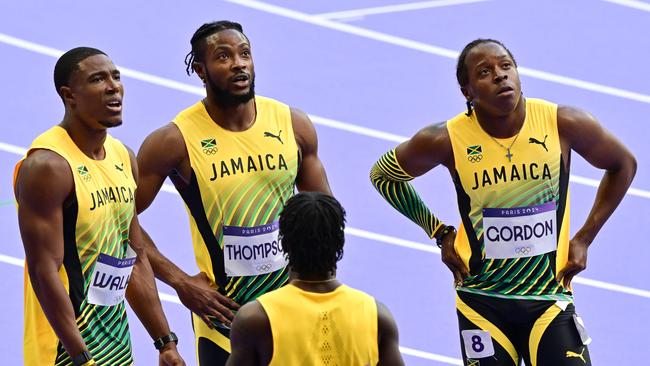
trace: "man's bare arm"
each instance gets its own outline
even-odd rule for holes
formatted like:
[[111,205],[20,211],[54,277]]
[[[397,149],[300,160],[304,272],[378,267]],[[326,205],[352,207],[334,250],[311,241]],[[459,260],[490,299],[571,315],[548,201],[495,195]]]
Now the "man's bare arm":
[[392,315],[386,306],[380,302],[376,301],[377,305],[378,323],[378,343],[379,359],[378,366],[403,366],[404,364],[399,347],[399,339],[398,328]]
[[[130,245],[137,255],[135,263],[126,292],[126,297],[131,307],[138,317],[153,340],[169,335],[170,329],[161,304],[154,277],[153,271],[150,265],[144,245],[137,214],[134,214],[130,227],[129,235]],[[175,342],[169,342],[160,351],[161,364],[168,365],[184,365],[184,362],[178,353]],[[136,182],[138,182],[138,174],[137,163],[134,154],[129,150],[133,175]]]
[[[377,161],[371,170],[370,175],[371,182],[386,201],[398,211],[423,228],[430,238],[436,237],[445,226],[428,208],[409,181],[416,177],[422,175],[440,165],[444,165],[453,171],[453,154],[449,135],[445,123],[428,126],[419,131],[411,138],[385,154]],[[454,249],[454,242],[455,234],[451,232],[443,238],[441,253],[441,258],[451,271],[456,284],[462,284],[464,278],[470,273]]]
[[566,149],[574,150],[592,165],[597,168],[604,169],[605,173],[598,188],[595,200],[591,210],[583,226],[579,229],[570,243],[569,256],[567,266],[559,272],[557,277],[563,281],[564,285],[568,286],[575,275],[586,268],[587,262],[587,248],[624,197],[635,175],[637,166],[635,158],[623,144],[601,126],[593,116],[583,111],[570,107],[560,106],[558,110],[558,128],[562,142]]
[[312,122],[306,114],[298,109],[292,108],[291,115],[294,132],[300,151],[301,157],[301,161],[298,172],[297,182],[297,186],[300,191],[315,191],[328,194],[332,194],[323,164],[318,155],[318,140],[316,132]]
[[271,360],[273,352],[273,345],[272,336],[269,319],[260,303],[256,301],[252,301],[241,308],[238,312],[233,322],[230,335],[231,345],[231,354],[226,365],[229,366],[250,366],[267,365]]
[[74,309],[70,298],[58,275],[63,262],[64,254],[63,205],[67,198],[74,194],[74,181],[70,167],[63,157],[51,151],[38,149],[27,157],[20,168],[16,183],[16,196],[18,203],[18,213],[19,225],[25,251],[27,267],[32,287],[50,324],[69,355],[73,357],[87,350],[86,346],[77,326]]

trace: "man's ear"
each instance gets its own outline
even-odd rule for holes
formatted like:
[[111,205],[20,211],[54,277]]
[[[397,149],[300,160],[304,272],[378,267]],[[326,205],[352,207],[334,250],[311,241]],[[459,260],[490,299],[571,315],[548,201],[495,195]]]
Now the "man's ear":
[[70,87],[68,86],[61,86],[59,90],[61,96],[64,102],[64,104],[69,105],[73,107],[76,106],[76,100],[74,95]]
[[205,67],[202,63],[195,61],[192,63],[192,67],[195,73],[196,73],[205,85],[206,82],[206,78]]

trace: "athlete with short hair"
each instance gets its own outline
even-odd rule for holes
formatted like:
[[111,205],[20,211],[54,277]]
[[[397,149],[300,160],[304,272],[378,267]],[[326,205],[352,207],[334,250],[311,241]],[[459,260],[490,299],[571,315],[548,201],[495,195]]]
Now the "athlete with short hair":
[[124,91],[119,71],[104,52],[94,48],[80,47],[64,53],[57,61],[54,72],[55,87],[65,106],[63,121],[37,137],[16,167],[14,179],[20,229],[26,256],[25,277],[25,311],[24,364],[30,366],[59,365],[99,365],[116,366],[133,364],[132,347],[124,301],[125,297],[160,350],[159,365],[185,365],[176,349],[177,337],[170,331],[159,300],[152,271],[143,247],[135,207],[137,172],[134,154],[120,142],[108,134],[107,130],[122,124],[122,100]]
[[[550,366],[575,365],[576,358],[589,366],[588,337],[573,305],[571,279],[586,267],[587,249],[624,196],[636,172],[636,161],[627,148],[600,125],[593,116],[581,110],[523,96],[516,63],[510,51],[499,40],[477,39],[466,46],[458,58],[457,77],[468,110],[443,123],[426,127],[410,139],[382,156],[371,171],[371,179],[376,188],[396,209],[421,226],[442,247],[442,260],[453,272],[457,291],[457,304],[462,352],[465,365],[481,365],[518,366],[521,359],[531,366]],[[451,226],[445,225],[430,212],[408,181],[441,164],[449,170],[456,189],[461,222],[458,232]],[[570,154],[573,149],[595,167],[606,170],[590,214],[573,238],[569,239],[569,178]]]

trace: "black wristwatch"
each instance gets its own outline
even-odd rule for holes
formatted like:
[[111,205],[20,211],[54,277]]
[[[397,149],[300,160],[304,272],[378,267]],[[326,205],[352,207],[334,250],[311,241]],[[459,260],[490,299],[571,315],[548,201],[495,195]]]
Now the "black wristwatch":
[[174,332],[170,332],[170,334],[155,340],[153,343],[156,349],[159,350],[164,347],[167,343],[173,342],[178,345],[178,338]]
[[73,366],[80,366],[85,364],[93,359],[91,354],[87,351],[83,351],[83,352],[73,357],[71,357],[71,359]]
[[456,232],[455,226],[447,225],[446,224],[435,237],[436,241],[436,245],[440,248],[442,248],[443,240],[444,237],[451,232]]

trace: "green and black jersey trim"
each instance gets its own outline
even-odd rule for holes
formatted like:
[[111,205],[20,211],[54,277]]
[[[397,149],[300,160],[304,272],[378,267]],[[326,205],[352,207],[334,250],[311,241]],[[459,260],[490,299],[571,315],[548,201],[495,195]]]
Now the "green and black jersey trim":
[[192,174],[190,182],[187,188],[179,192],[184,201],[188,207],[209,253],[216,282],[218,283],[220,293],[231,298],[231,299],[239,304],[244,304],[253,300],[265,293],[281,287],[288,282],[288,271],[287,267],[271,273],[256,276],[228,277],[225,272],[224,261],[224,254],[218,238],[213,231],[206,216],[205,209],[202,202],[200,190],[195,172],[192,169]]
[[414,178],[403,170],[396,158],[395,149],[392,149],[381,157],[372,168],[370,172],[370,179],[373,185],[382,196],[398,211],[425,230],[428,236],[432,238],[437,229],[442,225],[442,222],[435,217],[424,203],[414,188],[409,182]]
[[[76,236],[76,225],[78,214],[78,202],[75,195],[64,205],[63,213],[64,255],[63,264],[68,277],[69,295],[75,314],[80,333],[94,360],[100,365],[131,365],[133,361],[128,322],[124,303],[113,306],[101,306],[88,303],[86,298],[87,290],[91,278],[84,275],[78,252]],[[60,366],[72,365],[72,361],[59,339],[57,346],[57,354],[53,365]]]
[[[572,293],[560,285],[555,278],[556,266],[556,251],[533,257],[509,259],[482,259],[483,236],[477,237],[469,215],[470,209],[470,199],[463,189],[458,175],[456,172],[455,185],[458,197],[459,210],[471,250],[470,265],[470,277],[465,279],[462,286],[457,290],[496,297],[516,299],[547,300],[556,300],[571,301]],[[559,194],[557,198],[558,205],[556,214],[558,225],[557,232],[561,231],[568,198],[569,171],[562,165],[559,176]]]
[[215,280],[222,293],[228,282],[225,271],[223,252],[206,216],[201,194],[196,175],[192,168],[190,183],[185,189],[178,191],[187,206],[195,222],[208,251],[212,265]]

